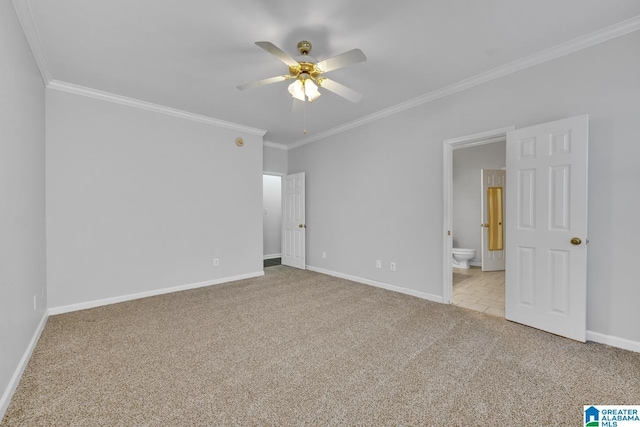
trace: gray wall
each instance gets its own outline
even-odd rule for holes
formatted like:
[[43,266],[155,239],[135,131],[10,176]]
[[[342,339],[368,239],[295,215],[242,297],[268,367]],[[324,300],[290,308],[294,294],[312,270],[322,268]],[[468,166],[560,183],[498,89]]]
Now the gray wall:
[[263,178],[263,255],[272,257],[281,255],[281,240],[282,218],[282,178],[279,176],[265,175]]
[[453,211],[452,219],[453,247],[476,249],[476,255],[471,262],[476,263],[481,263],[481,216],[481,169],[500,169],[506,165],[506,141],[460,149],[453,151],[453,165],[452,176],[453,180],[452,199]]
[[[289,173],[305,171],[307,179],[307,263],[312,266],[441,296],[443,284],[442,243],[443,140],[513,125],[519,128],[586,113],[590,114],[589,189],[588,326],[589,331],[640,342],[640,312],[636,309],[640,296],[636,268],[640,230],[638,193],[640,148],[640,54],[640,35],[639,31],[519,72],[296,149],[289,151]],[[384,259],[386,269],[375,269],[375,259]],[[397,272],[389,272],[387,261],[397,261]],[[327,251],[327,259],[321,259],[321,251]]]
[[[216,127],[206,124],[49,89],[47,93],[47,238],[49,307],[57,307],[262,272],[262,137]],[[244,147],[236,147],[235,140],[240,135],[246,140]],[[220,258],[220,267],[212,266],[215,257]]]
[[[0,1],[0,235],[0,420],[8,406],[11,388],[16,385],[11,380],[38,329],[38,325],[44,316],[46,267],[45,250],[45,90],[41,76],[10,1]],[[32,308],[35,295],[37,309]]]
[[287,160],[288,156],[286,150],[279,149],[271,147],[263,146],[263,171],[266,173],[281,175],[286,175],[288,167],[287,166]]

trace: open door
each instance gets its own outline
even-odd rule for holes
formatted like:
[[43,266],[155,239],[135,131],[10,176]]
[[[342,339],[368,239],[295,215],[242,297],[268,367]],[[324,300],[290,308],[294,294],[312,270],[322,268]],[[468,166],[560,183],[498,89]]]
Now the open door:
[[505,270],[504,229],[505,184],[506,176],[505,170],[481,169],[481,176],[482,188],[481,199],[482,213],[481,248],[482,271],[500,271]]
[[282,216],[283,220],[282,233],[282,253],[281,264],[301,269],[306,269],[305,252],[305,237],[306,233],[305,214],[305,174],[303,172],[283,177],[282,196],[283,209]]
[[507,173],[506,249],[509,255],[506,260],[505,316],[510,320],[583,342],[586,338],[587,185],[588,116],[584,115],[508,132],[506,149]]

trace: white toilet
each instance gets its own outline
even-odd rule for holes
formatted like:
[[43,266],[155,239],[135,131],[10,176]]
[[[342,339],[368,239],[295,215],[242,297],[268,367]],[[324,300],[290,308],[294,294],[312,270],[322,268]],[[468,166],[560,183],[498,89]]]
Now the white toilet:
[[452,248],[452,257],[453,255],[452,263],[453,267],[457,268],[466,269],[470,269],[469,261],[475,257],[476,251],[475,249],[457,248]]

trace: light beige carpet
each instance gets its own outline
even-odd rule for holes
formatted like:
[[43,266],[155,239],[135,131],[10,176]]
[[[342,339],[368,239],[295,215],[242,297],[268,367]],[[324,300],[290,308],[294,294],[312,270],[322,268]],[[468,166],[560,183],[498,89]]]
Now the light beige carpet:
[[581,344],[487,315],[452,306],[443,305],[307,271],[280,266],[267,268],[263,277],[50,317],[1,426],[133,426],[243,425],[448,425],[553,426],[582,425],[583,404],[640,404],[640,354],[591,343]]

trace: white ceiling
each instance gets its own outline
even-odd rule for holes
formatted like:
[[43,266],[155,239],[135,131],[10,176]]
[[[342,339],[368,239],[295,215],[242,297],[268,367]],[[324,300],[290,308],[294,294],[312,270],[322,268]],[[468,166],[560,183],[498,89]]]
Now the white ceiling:
[[[52,79],[268,131],[264,140],[287,145],[296,145],[341,126],[457,83],[631,19],[636,22],[640,14],[640,0],[379,0],[325,1],[205,0],[166,1],[152,0],[13,0],[29,6],[44,57],[43,62]],[[307,108],[307,136],[302,135],[303,117],[301,112],[293,112],[286,81],[239,92],[237,85],[287,73],[287,66],[254,44],[262,40],[271,41],[292,56],[297,56],[296,43],[308,39],[313,45],[312,56],[321,60],[354,48],[361,48],[369,59],[365,62],[331,72],[327,76],[363,94],[363,100],[356,105],[328,91]]]

